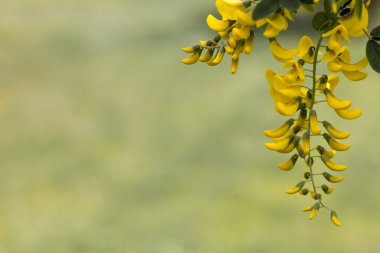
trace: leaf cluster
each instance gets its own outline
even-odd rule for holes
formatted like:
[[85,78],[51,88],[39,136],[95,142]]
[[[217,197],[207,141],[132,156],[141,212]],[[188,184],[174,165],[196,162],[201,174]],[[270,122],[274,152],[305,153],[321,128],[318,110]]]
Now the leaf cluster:
[[366,55],[372,69],[379,73],[380,73],[380,26],[378,26],[372,30],[370,34],[370,38],[367,43],[366,48]]
[[296,11],[300,8],[301,4],[304,5],[313,4],[313,0],[263,0],[257,4],[253,12],[253,16],[254,20],[256,20],[264,18],[275,12],[281,8],[285,8],[292,11]]

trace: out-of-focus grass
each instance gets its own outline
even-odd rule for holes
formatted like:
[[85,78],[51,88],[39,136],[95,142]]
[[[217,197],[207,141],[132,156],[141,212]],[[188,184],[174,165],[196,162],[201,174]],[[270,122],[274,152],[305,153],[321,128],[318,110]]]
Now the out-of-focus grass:
[[355,105],[367,111],[361,119],[353,122],[343,122],[335,117],[330,120],[337,126],[353,132],[351,151],[336,158],[350,165],[345,182],[336,187],[336,192],[328,202],[337,209],[345,226],[337,229],[331,225],[325,211],[314,221],[309,223],[299,210],[310,203],[301,197],[284,196],[283,191],[301,177],[302,166],[289,173],[280,173],[275,165],[287,158],[264,150],[262,130],[278,126],[283,120],[273,111],[273,104],[268,95],[263,72],[268,65],[275,69],[280,65],[270,58],[264,43],[257,43],[254,56],[243,57],[238,75],[230,76],[228,61],[213,69],[202,65],[184,66],[178,61],[185,55],[178,49],[210,35],[202,20],[213,6],[212,1],[86,1],[20,0],[16,1],[1,1],[0,18],[0,120],[0,172],[0,252],[33,253],[56,252],[125,252],[129,253],[280,252],[376,252],[380,250],[377,240],[380,232],[377,177],[380,178],[378,151],[378,76],[370,70],[370,78],[360,84],[341,82],[340,96],[352,99]]

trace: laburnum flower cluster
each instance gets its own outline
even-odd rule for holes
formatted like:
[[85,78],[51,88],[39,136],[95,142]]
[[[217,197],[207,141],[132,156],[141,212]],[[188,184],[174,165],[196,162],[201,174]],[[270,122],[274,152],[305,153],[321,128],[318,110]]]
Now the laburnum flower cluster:
[[204,62],[211,66],[216,66],[222,61],[226,52],[232,57],[231,66],[231,73],[235,74],[238,68],[240,53],[249,54],[253,51],[254,35],[255,37],[254,27],[259,28],[266,26],[263,36],[267,38],[274,38],[282,31],[288,29],[288,23],[287,19],[293,20],[293,13],[283,7],[281,11],[274,13],[271,17],[267,17],[254,21],[252,15],[254,10],[250,9],[253,2],[251,1],[216,0],[216,6],[222,18],[217,18],[210,14],[207,18],[207,25],[218,34],[215,38],[207,41],[202,40],[196,45],[191,47],[183,48],[183,51],[193,54],[189,57],[181,61],[186,64],[193,64],[199,61]]
[[[368,30],[368,9],[371,1],[349,0],[323,0],[324,11],[315,13],[312,23],[313,28],[319,33],[319,39],[314,42],[307,34],[301,37],[296,48],[290,49],[284,48],[278,40],[279,33],[288,29],[288,20],[294,21],[297,11],[301,6],[310,11],[314,10],[315,5],[320,4],[318,0],[264,0],[258,1],[216,0],[216,6],[222,18],[217,18],[211,15],[207,17],[207,25],[218,34],[213,40],[201,41],[196,45],[182,50],[193,55],[183,60],[184,64],[192,64],[198,61],[205,62],[211,66],[215,66],[222,61],[225,51],[232,56],[231,72],[236,74],[240,54],[252,52],[254,36],[258,30],[269,42],[269,48],[274,58],[282,64],[280,73],[268,68],[265,73],[269,86],[269,93],[274,102],[275,110],[281,115],[289,117],[279,128],[263,131],[272,141],[264,144],[269,149],[284,154],[292,154],[285,162],[278,164],[278,168],[284,171],[292,170],[300,159],[304,162],[303,178],[285,192],[289,194],[298,193],[305,196],[309,195],[314,202],[302,210],[309,213],[309,220],[313,219],[321,208],[329,210],[332,222],[337,226],[341,225],[336,212],[323,203],[323,195],[331,194],[334,189],[331,185],[342,181],[343,177],[337,174],[347,169],[348,166],[334,162],[336,153],[348,150],[350,145],[340,141],[349,137],[351,133],[339,130],[317,113],[318,105],[325,103],[341,118],[348,120],[356,119],[362,115],[362,110],[351,107],[353,102],[336,97],[341,76],[351,81],[360,81],[366,78],[367,74],[364,70],[369,63],[375,71],[380,72],[380,27],[375,28],[369,35]],[[355,62],[352,61],[349,46],[352,37],[364,37],[368,37],[367,56]],[[322,74],[318,68],[322,64],[326,65],[328,71]],[[322,164],[329,169],[326,171],[322,169]]]

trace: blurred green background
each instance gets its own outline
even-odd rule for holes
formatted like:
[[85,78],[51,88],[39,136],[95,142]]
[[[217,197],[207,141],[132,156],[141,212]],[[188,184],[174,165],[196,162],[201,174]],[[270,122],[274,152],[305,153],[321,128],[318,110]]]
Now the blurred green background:
[[[302,178],[302,165],[288,173],[280,172],[275,165],[289,158],[264,149],[262,131],[279,126],[285,119],[275,113],[263,72],[269,66],[277,70],[280,64],[273,60],[263,39],[257,38],[254,55],[242,57],[238,75],[229,75],[229,60],[214,68],[199,64],[190,67],[179,63],[186,55],[179,48],[193,44],[199,39],[209,39],[213,34],[206,28],[205,17],[210,12],[215,12],[214,1],[90,0],[18,0],[0,2],[0,252],[9,253],[82,252],[172,253],[325,252],[380,252],[379,180],[380,176],[378,146],[380,122],[378,106],[379,76],[368,68],[370,77],[360,84],[342,81],[337,91],[339,96],[353,100],[354,106],[365,110],[365,114],[357,121],[344,121],[324,110],[336,127],[352,132],[350,151],[338,155],[336,161],[350,165],[350,169],[344,173],[345,180],[327,200],[328,204],[336,209],[345,226],[338,228],[331,224],[328,213],[323,210],[312,223],[300,210],[313,202],[300,196],[287,196],[282,192]],[[303,27],[299,27],[299,33],[288,33],[280,38],[284,45],[291,47],[301,35]],[[365,40],[355,40],[356,60],[363,54]],[[372,19],[371,27],[380,22]]]

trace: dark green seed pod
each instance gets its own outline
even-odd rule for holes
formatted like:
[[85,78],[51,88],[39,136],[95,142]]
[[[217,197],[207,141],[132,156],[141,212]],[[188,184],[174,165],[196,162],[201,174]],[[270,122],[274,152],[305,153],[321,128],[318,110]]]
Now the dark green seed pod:
[[302,108],[300,112],[300,116],[302,120],[303,118],[303,120],[307,118],[307,109],[306,108]]
[[332,183],[337,183],[341,182],[344,178],[340,176],[334,176],[326,172],[324,172],[323,175],[324,178],[328,181]]
[[314,159],[312,157],[308,157],[307,162],[308,166],[311,166],[309,167],[313,166],[314,162]]
[[218,35],[214,37],[213,40],[216,44],[217,43],[221,40],[221,36]]
[[317,194],[314,192],[310,192],[311,197],[316,200],[321,200],[322,199],[322,195],[321,194]]
[[323,137],[328,143],[332,137],[328,134],[326,132],[325,134],[324,132]]
[[310,192],[309,191],[307,188],[302,189],[299,193],[300,193],[300,194],[305,196],[306,195]]
[[307,95],[308,99],[313,99],[313,92],[310,90],[308,90]]
[[310,47],[308,51],[308,55],[311,57],[314,56],[315,52],[315,50],[316,50],[314,46]]
[[305,154],[302,147],[301,143],[299,142],[296,147],[298,154],[301,158],[305,158]]
[[301,139],[302,138],[298,136],[294,136],[293,140],[292,140],[295,146],[297,146]]
[[318,151],[320,155],[323,155],[325,151],[325,150],[322,146],[318,145],[317,147],[317,151]]
[[328,185],[323,184],[322,186],[322,190],[323,190],[325,194],[331,194],[332,193],[334,189],[330,187],[326,186]]
[[296,187],[303,188],[303,186],[304,186],[306,182],[304,181],[300,181],[296,186]]
[[296,134],[301,130],[301,126],[299,125],[295,126],[292,130],[294,135],[298,135]]
[[328,76],[327,75],[323,75],[320,79],[320,81],[319,79],[320,84],[324,84],[327,83],[328,79]]
[[305,172],[304,174],[304,178],[308,180],[309,178],[310,180],[311,176],[310,172]]

